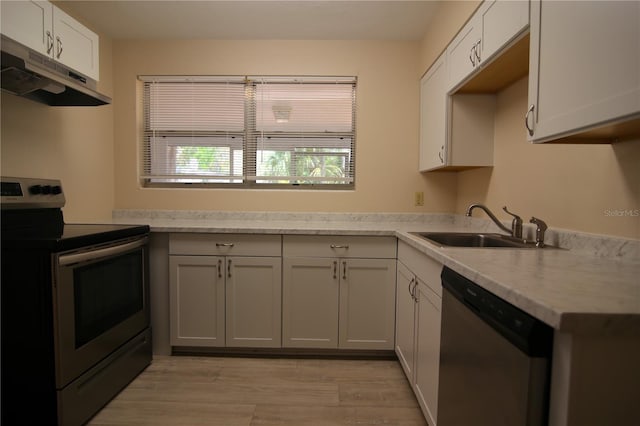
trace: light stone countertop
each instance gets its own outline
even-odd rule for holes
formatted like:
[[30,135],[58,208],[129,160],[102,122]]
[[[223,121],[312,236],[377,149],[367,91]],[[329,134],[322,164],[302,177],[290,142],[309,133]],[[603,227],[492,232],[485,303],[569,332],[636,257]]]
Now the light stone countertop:
[[[257,233],[267,234],[395,236],[409,245],[465,276],[479,285],[560,331],[575,333],[640,335],[640,240],[626,239],[549,229],[546,242],[566,249],[491,249],[440,247],[412,235],[410,231],[500,232],[491,221],[448,214],[428,214],[288,213],[118,210],[113,213],[113,223],[149,224],[153,232]],[[528,224],[525,228],[525,236],[530,236],[533,230]]]

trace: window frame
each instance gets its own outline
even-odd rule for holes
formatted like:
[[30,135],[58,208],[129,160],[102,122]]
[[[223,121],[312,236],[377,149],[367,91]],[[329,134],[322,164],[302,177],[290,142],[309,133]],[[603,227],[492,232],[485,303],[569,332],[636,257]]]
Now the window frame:
[[[179,132],[183,135],[172,135],[170,131],[160,131],[150,137],[147,122],[149,115],[146,109],[150,103],[145,99],[147,89],[143,86],[154,82],[197,81],[214,81],[219,82],[228,77],[212,76],[138,76],[143,85],[141,155],[138,178],[143,188],[200,188],[306,190],[328,190],[335,191],[354,190],[356,183],[356,107],[357,77],[339,77],[335,76],[313,77],[234,76],[229,78],[236,80],[244,79],[245,96],[244,107],[244,132],[225,132],[241,138],[242,152],[242,176],[221,176],[220,179],[227,179],[231,182],[187,182],[165,181],[160,177],[153,177],[153,173],[145,171],[146,166],[150,169],[154,167],[152,159],[144,156],[151,156],[159,148],[150,141],[155,137],[188,137],[185,132]],[[270,82],[296,83],[351,84],[351,132],[309,132],[263,131],[256,128],[257,115],[256,100],[256,84],[265,79]],[[292,158],[310,155],[317,157],[339,156],[344,158],[345,178],[337,178],[335,183],[322,182],[327,177],[308,177],[304,183],[299,183],[304,179],[295,180],[291,173],[282,177],[291,181],[284,183],[266,183],[272,176],[258,176],[257,170],[260,147],[258,141],[262,138],[283,140],[291,139],[291,144],[287,147],[285,143],[279,145],[277,151],[289,152]],[[313,148],[326,149],[336,148],[336,152],[309,152],[297,151],[305,146],[297,140],[327,139],[325,146],[314,144]],[[233,167],[233,143],[218,145],[203,145],[214,147],[226,145],[230,148],[230,167]],[[175,180],[181,177],[167,175],[166,180]],[[167,145],[181,146],[178,142],[169,141]],[[184,175],[187,177],[195,178],[196,175]],[[345,139],[349,140],[345,142],[335,142]],[[313,179],[321,181],[312,184]],[[219,132],[222,137],[224,132]]]

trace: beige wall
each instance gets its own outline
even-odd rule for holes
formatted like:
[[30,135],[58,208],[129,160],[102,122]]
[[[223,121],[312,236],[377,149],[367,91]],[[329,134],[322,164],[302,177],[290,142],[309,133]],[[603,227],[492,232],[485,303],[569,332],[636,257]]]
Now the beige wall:
[[[527,101],[526,78],[499,92],[495,124],[495,167],[455,173],[417,173],[419,78],[477,7],[478,1],[442,3],[422,43],[337,41],[257,41],[113,42],[101,36],[101,78],[98,89],[114,98],[114,105],[95,108],[53,108],[1,93],[1,175],[36,176],[62,179],[68,199],[64,214],[67,221],[101,221],[110,218],[112,208],[304,211],[333,211],[462,212],[470,202],[483,202],[497,212],[504,203],[527,220],[533,214],[547,221],[551,227],[640,238],[640,217],[616,216],[616,212],[640,210],[640,140],[609,145],[532,145],[527,143],[522,123]],[[139,188],[137,175],[139,98],[136,93],[137,74],[174,74],[309,74],[358,75],[357,182],[355,191],[335,192],[317,191],[160,190]],[[425,207],[413,207],[413,192],[425,191]]]
[[[113,109],[112,105],[96,107],[52,107],[2,92],[1,99],[1,130],[0,137],[1,175],[6,176],[51,178],[61,179],[66,196],[65,217],[66,222],[96,222],[110,219],[114,201]],[[112,76],[111,41],[105,37],[100,37],[100,74],[99,91],[109,96],[113,93]]]
[[[428,212],[452,211],[455,207],[455,178],[446,174],[422,176],[417,172],[419,81],[419,43],[410,42],[322,41],[193,41],[119,41],[114,43],[115,108],[116,196],[115,207],[119,209],[172,209],[268,211]],[[314,191],[206,189],[150,189],[141,187],[138,180],[139,135],[140,99],[136,94],[137,76],[145,74],[224,75],[262,74],[267,75],[354,75],[358,76],[357,103],[356,185],[355,191]],[[425,207],[414,207],[414,191],[425,191]]]
[[[528,78],[524,78],[497,94],[497,110],[495,120],[494,167],[458,172],[455,212],[464,213],[468,205],[475,202],[486,203],[500,218],[509,219],[500,209],[504,204],[528,221],[533,215],[546,221],[550,227],[569,229],[598,234],[607,234],[640,239],[640,217],[624,215],[623,211],[640,212],[640,139],[611,145],[591,145],[531,144],[527,142],[523,121],[527,106],[527,88]],[[441,6],[433,22],[438,24],[425,37],[421,51],[421,64],[427,68],[476,8],[470,3],[447,2]]]
[[[616,235],[632,238],[640,238],[640,145],[640,139],[611,145],[532,144],[527,142],[522,120],[527,108],[527,88],[528,78],[524,78],[499,93],[497,99],[497,112],[495,120],[494,165],[493,169],[477,169],[460,173],[458,180],[457,212],[462,213],[471,202],[483,202],[497,213],[504,204],[528,221],[532,215],[540,218],[551,227],[578,230],[592,233]],[[634,210],[636,216],[617,216],[615,211]],[[497,217],[509,218],[504,213]]]

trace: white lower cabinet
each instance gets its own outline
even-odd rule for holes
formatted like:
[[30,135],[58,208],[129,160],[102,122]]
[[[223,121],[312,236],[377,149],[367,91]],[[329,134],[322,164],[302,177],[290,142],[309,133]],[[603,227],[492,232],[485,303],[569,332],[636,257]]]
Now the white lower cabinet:
[[340,263],[342,271],[340,278],[339,340],[339,348],[348,349],[385,349],[392,350],[394,342],[395,288],[396,259],[341,259]]
[[442,264],[419,252],[403,242],[398,242],[398,260],[396,306],[396,343],[395,350],[429,425],[436,425],[437,417],[441,312],[442,293],[440,279]]
[[172,346],[233,347],[281,347],[281,237],[269,235],[171,234],[169,239],[170,297],[170,342]]
[[396,241],[391,237],[372,237],[284,236],[283,255],[283,346],[291,348],[323,348],[392,350],[394,345],[395,271]]
[[415,341],[415,301],[413,297],[413,288],[416,277],[402,262],[398,261],[397,266],[396,309],[396,328],[395,351],[402,367],[413,386],[414,369]]
[[260,258],[252,257],[229,257],[227,261],[226,294],[226,347],[259,347],[276,348],[281,347],[281,258],[265,257]]
[[339,280],[337,274],[337,260],[322,258],[290,258],[284,257],[283,262],[284,269],[283,282],[283,346],[287,347],[310,348],[337,348],[338,344]]
[[[430,425],[435,425],[437,421],[438,387],[439,373],[440,339],[441,313],[441,297],[434,293],[429,285],[419,279],[414,291],[416,299],[415,338],[415,392],[422,409]],[[439,280],[435,283],[439,285]]]
[[172,346],[225,346],[225,318],[224,275],[222,258],[210,256],[169,256],[170,278],[170,342]]

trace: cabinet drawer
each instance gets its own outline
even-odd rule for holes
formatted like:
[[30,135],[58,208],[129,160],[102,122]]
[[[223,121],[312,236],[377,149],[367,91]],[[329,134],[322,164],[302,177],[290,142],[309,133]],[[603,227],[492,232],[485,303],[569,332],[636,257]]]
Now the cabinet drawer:
[[398,260],[406,266],[424,282],[437,296],[442,297],[442,288],[440,275],[442,271],[443,265],[439,262],[422,253],[403,242],[398,242]]
[[171,233],[169,243],[169,255],[217,255],[264,256],[281,256],[281,235],[231,234],[187,233]]
[[283,256],[288,257],[329,257],[352,258],[396,258],[396,253],[397,241],[395,237],[344,236],[297,236],[285,235],[283,241]]

